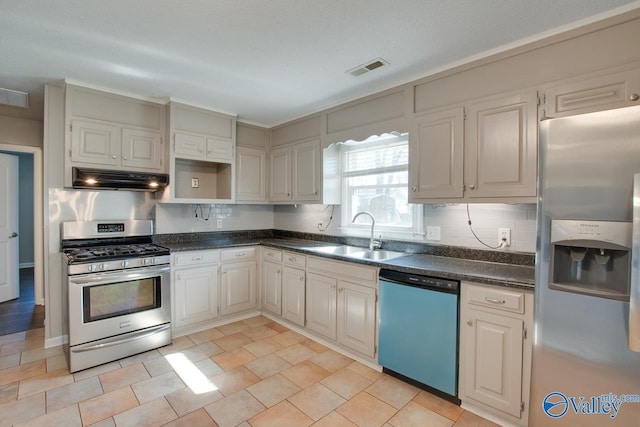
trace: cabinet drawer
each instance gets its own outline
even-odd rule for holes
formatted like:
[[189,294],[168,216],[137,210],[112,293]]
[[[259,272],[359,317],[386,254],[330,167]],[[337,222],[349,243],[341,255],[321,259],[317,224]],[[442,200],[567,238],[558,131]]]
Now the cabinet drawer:
[[504,289],[496,289],[472,285],[467,285],[466,300],[468,304],[476,305],[493,308],[493,309],[517,313],[524,314],[525,310],[525,297],[524,292]]
[[285,252],[283,255],[283,265],[301,268],[306,268],[306,256],[297,253]]
[[262,258],[263,260],[267,260],[275,262],[281,262],[282,260],[282,251],[269,248],[264,248],[262,254]]
[[308,262],[309,269],[319,271],[332,276],[341,278],[346,277],[357,279],[368,282],[377,283],[377,269],[374,267],[367,267],[354,263],[350,263],[314,257],[309,257]]
[[221,258],[222,262],[252,260],[256,258],[256,247],[240,247],[242,248],[226,249],[221,252]]
[[213,250],[211,251],[198,251],[175,253],[173,260],[173,266],[176,267],[192,265],[197,265],[211,263],[217,263],[219,260],[219,250]]

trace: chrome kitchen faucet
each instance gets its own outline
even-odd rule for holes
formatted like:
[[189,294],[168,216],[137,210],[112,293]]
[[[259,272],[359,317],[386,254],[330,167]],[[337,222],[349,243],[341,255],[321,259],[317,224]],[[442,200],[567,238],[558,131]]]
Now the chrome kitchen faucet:
[[352,220],[353,224],[359,215],[368,215],[372,221],[371,226],[371,230],[369,246],[369,250],[373,250],[380,249],[382,244],[381,235],[379,239],[375,239],[374,236],[375,219],[373,215],[369,212],[365,211],[360,212],[356,213]]

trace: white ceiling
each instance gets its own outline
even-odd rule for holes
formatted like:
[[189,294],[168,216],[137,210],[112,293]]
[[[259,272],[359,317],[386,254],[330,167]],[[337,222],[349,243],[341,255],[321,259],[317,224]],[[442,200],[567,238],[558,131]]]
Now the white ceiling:
[[[0,86],[42,95],[44,83],[64,79],[154,98],[168,97],[238,115],[239,120],[271,126],[412,80],[501,48],[640,7],[640,1],[626,0],[59,0],[0,0]],[[345,71],[378,57],[384,58],[391,65],[354,78]]]

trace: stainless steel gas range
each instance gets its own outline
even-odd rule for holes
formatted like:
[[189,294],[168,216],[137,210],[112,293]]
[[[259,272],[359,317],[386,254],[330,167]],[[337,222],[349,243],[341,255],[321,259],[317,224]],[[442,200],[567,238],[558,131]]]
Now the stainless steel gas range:
[[69,344],[68,353],[70,372],[74,372],[166,345],[171,343],[170,272],[170,250],[152,243],[153,226],[150,220],[126,220],[122,221],[100,221],[64,222],[61,226],[61,235],[68,289],[68,322]]

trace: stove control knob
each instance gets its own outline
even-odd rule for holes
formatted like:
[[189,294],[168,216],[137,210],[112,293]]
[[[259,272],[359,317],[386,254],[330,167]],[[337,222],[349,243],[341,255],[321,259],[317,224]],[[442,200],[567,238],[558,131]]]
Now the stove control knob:
[[143,258],[141,261],[142,266],[143,265],[147,265],[149,261],[147,258]]
[[121,264],[122,267],[125,268],[129,266],[129,261],[122,261]]
[[149,258],[149,264],[155,264],[156,261],[155,258]]
[[101,270],[103,270],[103,271],[108,269],[108,264],[106,263],[104,263],[100,265]]
[[95,266],[97,265],[89,265],[88,268],[89,271],[91,272],[95,271],[97,267]]

